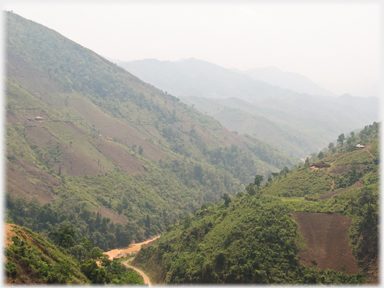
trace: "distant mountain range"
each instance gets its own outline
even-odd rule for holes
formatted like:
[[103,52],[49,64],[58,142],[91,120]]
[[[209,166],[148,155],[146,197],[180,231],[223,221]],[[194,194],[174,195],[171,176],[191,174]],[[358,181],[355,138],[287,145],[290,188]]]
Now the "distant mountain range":
[[[346,94],[338,97],[303,94],[268,84],[250,77],[201,60],[191,58],[174,62],[149,59],[130,62],[120,62],[119,65],[143,80],[180,98],[184,102],[213,117],[230,130],[249,134],[274,145],[285,152],[293,156],[302,158],[325,147],[343,131],[348,133],[353,130],[364,127],[368,123],[379,120],[378,97],[357,97]],[[297,79],[317,93],[331,94],[303,76],[291,73],[280,73],[274,69],[268,69],[277,75],[287,75],[288,79]],[[253,74],[264,74],[256,69],[246,73]]]
[[235,69],[231,69],[232,71],[246,75],[256,80],[263,81],[271,85],[278,86],[282,88],[291,90],[299,93],[303,93],[311,95],[336,96],[335,94],[321,87],[315,83],[305,76],[301,75],[297,73],[289,72],[283,72],[276,67],[270,66],[271,67],[258,68],[242,71]]
[[231,97],[236,97],[253,103],[274,98],[284,98],[291,97],[297,94],[293,91],[270,85],[262,81],[256,80],[246,75],[240,74],[211,63],[193,58],[180,60],[175,62],[165,61],[161,61],[154,59],[148,59],[130,62],[120,62],[117,64],[144,81],[149,83],[175,96],[195,96],[209,98],[216,98],[225,99]]

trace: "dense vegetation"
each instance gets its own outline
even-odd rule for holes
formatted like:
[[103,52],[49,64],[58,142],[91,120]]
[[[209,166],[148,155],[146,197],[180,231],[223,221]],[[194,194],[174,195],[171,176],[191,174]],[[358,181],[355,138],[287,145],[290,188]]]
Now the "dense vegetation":
[[297,160],[254,138],[230,132],[213,119],[182,103],[175,97],[143,82],[116,65],[49,29],[7,11],[6,67],[7,71],[6,88],[6,113],[7,214],[8,220],[46,234],[55,229],[63,222],[70,222],[79,235],[89,238],[92,244],[104,249],[126,246],[133,240],[138,241],[165,231],[166,227],[191,213],[205,202],[218,202],[225,193],[232,195],[242,190],[255,174],[265,175],[296,164]]
[[123,266],[119,260],[115,259],[111,262],[98,247],[93,248],[89,241],[85,238],[74,240],[76,233],[69,225],[61,225],[59,230],[52,232],[52,236],[58,246],[55,246],[52,242],[48,242],[44,236],[37,234],[26,228],[13,225],[8,227],[10,228],[11,243],[6,249],[6,274],[8,283],[18,284],[25,283],[76,284],[94,283],[101,284],[111,283],[112,284],[143,284],[143,279],[136,272]]
[[[379,189],[378,140],[379,125],[375,123],[366,127],[358,134],[353,136],[359,142],[363,142],[369,150],[355,150],[347,152],[348,147],[341,143],[328,152],[324,151],[322,159],[326,164],[338,158],[343,171],[340,177],[349,171],[360,171],[358,175],[362,185],[353,185],[356,181],[347,182],[345,187],[332,191],[327,178],[327,170],[311,171],[309,158],[305,166],[291,170],[286,168],[270,177],[263,184],[261,175],[256,175],[255,180],[247,186],[247,193],[239,193],[234,197],[224,196],[223,202],[215,206],[205,204],[191,216],[187,217],[180,223],[169,228],[167,233],[153,245],[140,250],[133,263],[140,265],[160,283],[319,283],[350,283],[377,282],[378,232],[378,193]],[[289,213],[294,211],[323,212],[343,215],[352,218],[352,225],[349,234],[352,250],[361,270],[358,274],[347,274],[341,271],[323,270],[300,265],[298,252],[305,248],[305,242],[298,231],[296,223]],[[363,152],[367,154],[372,153],[369,163],[363,163],[369,170],[358,166]],[[337,192],[328,198],[320,198],[328,192]],[[305,196],[312,195],[304,199],[302,191],[310,191]],[[323,180],[313,181],[312,176]],[[328,171],[336,169],[332,166]],[[373,271],[375,276],[370,276]]]

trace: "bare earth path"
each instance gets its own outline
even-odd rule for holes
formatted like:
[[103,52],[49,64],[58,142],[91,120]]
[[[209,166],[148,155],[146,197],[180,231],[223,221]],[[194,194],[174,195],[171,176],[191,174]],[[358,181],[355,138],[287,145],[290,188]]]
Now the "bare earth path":
[[122,249],[116,249],[105,252],[103,253],[108,256],[110,260],[113,260],[113,258],[120,258],[126,255],[126,254],[130,254],[134,252],[138,252],[141,248],[141,246],[153,241],[160,237],[160,235],[156,236],[157,237],[152,238],[140,243],[134,243],[128,246],[130,247]]
[[123,264],[127,267],[133,269],[137,272],[143,277],[144,283],[145,285],[152,286],[150,281],[147,275],[141,270],[135,267],[128,264],[129,263],[134,259],[132,258],[124,262],[121,263]]
[[[120,258],[132,253],[137,252],[141,249],[142,245],[146,245],[149,244],[154,241],[161,236],[159,235],[153,238],[152,238],[140,243],[135,243],[131,244],[128,248],[120,249],[116,249],[106,252],[103,253],[108,256],[111,261],[115,258]],[[124,262],[121,263],[127,267],[133,269],[137,272],[143,277],[144,283],[146,285],[151,286],[151,283],[147,275],[141,270],[135,267],[130,265],[130,264],[133,259],[133,258],[130,259]]]

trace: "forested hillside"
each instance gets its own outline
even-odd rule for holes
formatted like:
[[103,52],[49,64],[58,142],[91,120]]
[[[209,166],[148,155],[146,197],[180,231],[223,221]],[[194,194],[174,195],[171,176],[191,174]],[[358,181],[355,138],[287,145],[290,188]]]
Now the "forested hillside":
[[[133,262],[141,266],[159,283],[276,283],[293,284],[322,283],[327,284],[356,283],[378,283],[378,273],[379,161],[379,123],[374,123],[364,128],[359,134],[339,135],[336,147],[332,143],[314,159],[307,159],[304,165],[295,169],[284,169],[277,173],[273,173],[264,181],[262,175],[256,175],[254,181],[247,186],[245,191],[231,197],[225,195],[222,203],[215,205],[203,204],[201,208],[178,224],[173,226],[152,245],[141,250]],[[366,147],[356,148],[356,144],[362,144]]]
[[138,241],[163,232],[167,226],[192,212],[206,201],[217,202],[224,193],[232,195],[243,189],[256,173],[265,175],[296,164],[297,160],[252,137],[247,137],[230,132],[213,119],[182,103],[177,98],[146,83],[111,62],[49,29],[12,13],[6,12],[6,161],[7,221],[47,234],[65,223],[73,226],[79,237],[86,237],[92,244],[105,250],[127,245],[132,241]]

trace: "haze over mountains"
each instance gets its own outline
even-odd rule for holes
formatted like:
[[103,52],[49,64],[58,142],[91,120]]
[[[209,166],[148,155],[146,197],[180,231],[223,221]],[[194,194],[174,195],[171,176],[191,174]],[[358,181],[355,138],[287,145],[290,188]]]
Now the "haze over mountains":
[[[118,64],[137,76],[141,79],[177,96],[184,102],[213,117],[230,130],[252,135],[275,146],[293,156],[302,158],[325,147],[339,135],[340,131],[347,132],[364,127],[365,123],[369,123],[379,120],[378,105],[378,97],[357,97],[346,94],[338,97],[306,94],[271,85],[267,83],[204,61],[191,58],[174,62],[149,59],[130,62],[122,62]],[[306,80],[306,86],[319,92],[325,90]],[[300,80],[307,78],[294,76]],[[292,74],[285,74],[291,79]]]
[[[5,271],[7,283],[130,284],[143,282],[122,266],[120,260],[109,261],[102,252],[162,234],[158,239],[135,257],[132,265],[143,266],[156,283],[261,283],[297,284],[377,283],[378,279],[379,151],[379,123],[367,124],[377,118],[377,98],[312,96],[280,88],[200,60],[190,59],[173,64],[147,61],[144,71],[182,91],[196,91],[202,95],[176,97],[149,84],[90,50],[41,25],[8,11],[6,15],[6,167],[6,223],[6,228]],[[339,136],[336,145],[325,145],[320,153],[314,153],[302,163],[298,158],[331,141],[344,131],[349,134]],[[231,132],[206,113],[211,114],[227,126],[245,133]],[[362,131],[355,134],[349,131],[364,126]]]
[[254,79],[263,81],[269,84],[301,93],[305,93],[310,95],[335,96],[335,94],[323,88],[306,77],[300,74],[291,72],[283,72],[275,66],[269,66],[271,67],[260,68],[256,68],[248,70],[243,71],[236,69],[231,69],[232,71],[246,75],[247,75]]

